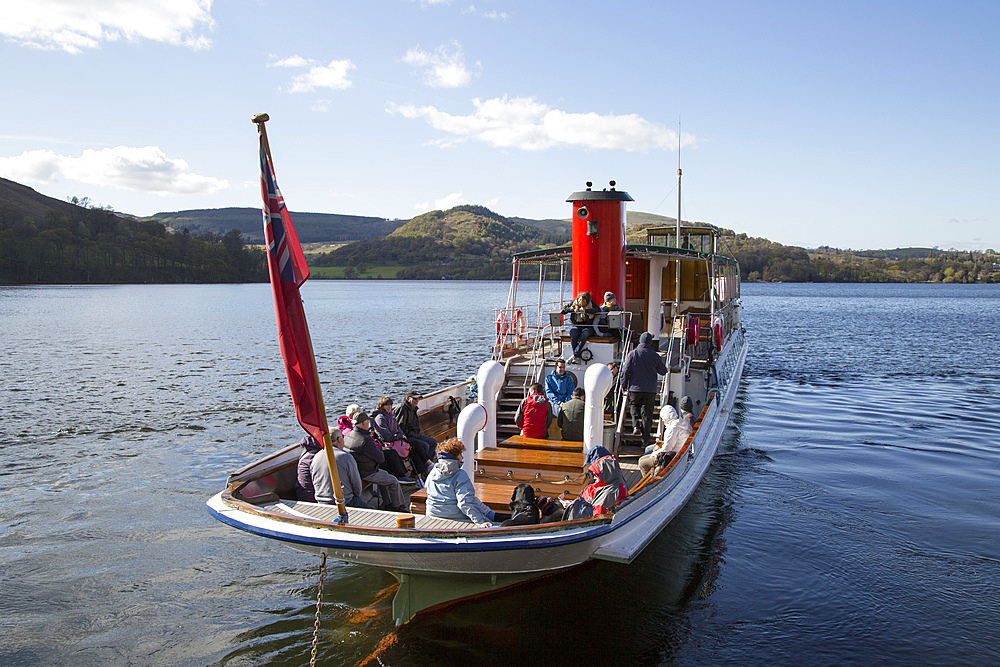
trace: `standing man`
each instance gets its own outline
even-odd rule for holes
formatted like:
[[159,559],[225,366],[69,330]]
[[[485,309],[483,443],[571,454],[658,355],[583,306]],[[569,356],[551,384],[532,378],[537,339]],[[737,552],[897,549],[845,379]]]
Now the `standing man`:
[[633,435],[641,434],[641,447],[649,446],[656,393],[657,376],[666,374],[668,370],[660,355],[652,348],[653,335],[645,331],[640,337],[638,346],[627,355],[621,368],[623,392],[627,392],[630,412],[633,422]]
[[435,461],[435,454],[438,443],[434,438],[421,433],[417,410],[421,396],[416,390],[409,390],[401,404],[392,409],[392,415],[412,447],[416,447],[418,452],[423,455],[423,461],[430,462]]
[[570,400],[576,383],[572,375],[566,373],[566,362],[562,359],[558,359],[555,363],[555,367],[554,372],[546,376],[545,381],[545,394],[549,401],[553,416],[558,417],[562,404]]

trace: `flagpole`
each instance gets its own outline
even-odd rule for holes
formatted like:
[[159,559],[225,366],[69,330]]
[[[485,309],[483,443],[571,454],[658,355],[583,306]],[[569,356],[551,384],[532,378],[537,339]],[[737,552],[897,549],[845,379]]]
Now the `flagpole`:
[[[315,382],[314,390],[321,419],[323,446],[325,452],[333,486],[334,498],[341,519],[340,523],[347,523],[347,512],[339,476],[339,470],[336,464],[335,456],[332,452],[333,447],[318,377],[318,372],[310,334],[306,327],[309,356],[312,363]],[[262,140],[267,158],[268,164],[273,171],[273,163],[266,132],[265,122],[270,119],[266,112],[252,116],[252,122],[256,124]]]

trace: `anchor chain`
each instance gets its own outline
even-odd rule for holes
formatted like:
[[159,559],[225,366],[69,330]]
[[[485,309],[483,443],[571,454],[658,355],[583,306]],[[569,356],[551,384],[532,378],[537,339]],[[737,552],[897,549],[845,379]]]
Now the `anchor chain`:
[[322,559],[319,570],[319,578],[317,598],[310,658],[309,667],[315,667],[320,623],[321,605],[323,596],[324,578],[325,580],[327,553],[322,553]]

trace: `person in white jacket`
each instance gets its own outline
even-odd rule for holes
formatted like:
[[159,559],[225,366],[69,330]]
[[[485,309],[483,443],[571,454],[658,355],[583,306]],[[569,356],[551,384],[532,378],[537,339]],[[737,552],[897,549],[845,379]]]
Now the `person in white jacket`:
[[676,411],[671,405],[666,405],[661,408],[660,415],[661,421],[664,425],[664,433],[662,441],[647,447],[645,454],[638,461],[643,476],[655,466],[657,457],[662,452],[676,452],[682,447],[692,429],[689,417],[690,413],[682,410],[682,414],[679,418]]
[[457,438],[451,438],[440,443],[437,448],[438,458],[426,480],[426,515],[430,517],[442,518],[460,521],[471,521],[479,527],[485,528],[510,518],[509,514],[497,513],[476,497],[474,485],[468,475],[461,467],[465,445]]

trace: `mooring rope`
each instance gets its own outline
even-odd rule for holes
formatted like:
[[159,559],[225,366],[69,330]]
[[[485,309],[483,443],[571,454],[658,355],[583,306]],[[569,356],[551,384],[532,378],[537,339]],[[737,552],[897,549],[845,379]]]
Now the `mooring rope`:
[[312,641],[310,656],[310,667],[315,667],[319,633],[321,608],[326,567],[327,553],[322,553],[322,559],[319,570],[319,577],[317,598]]

